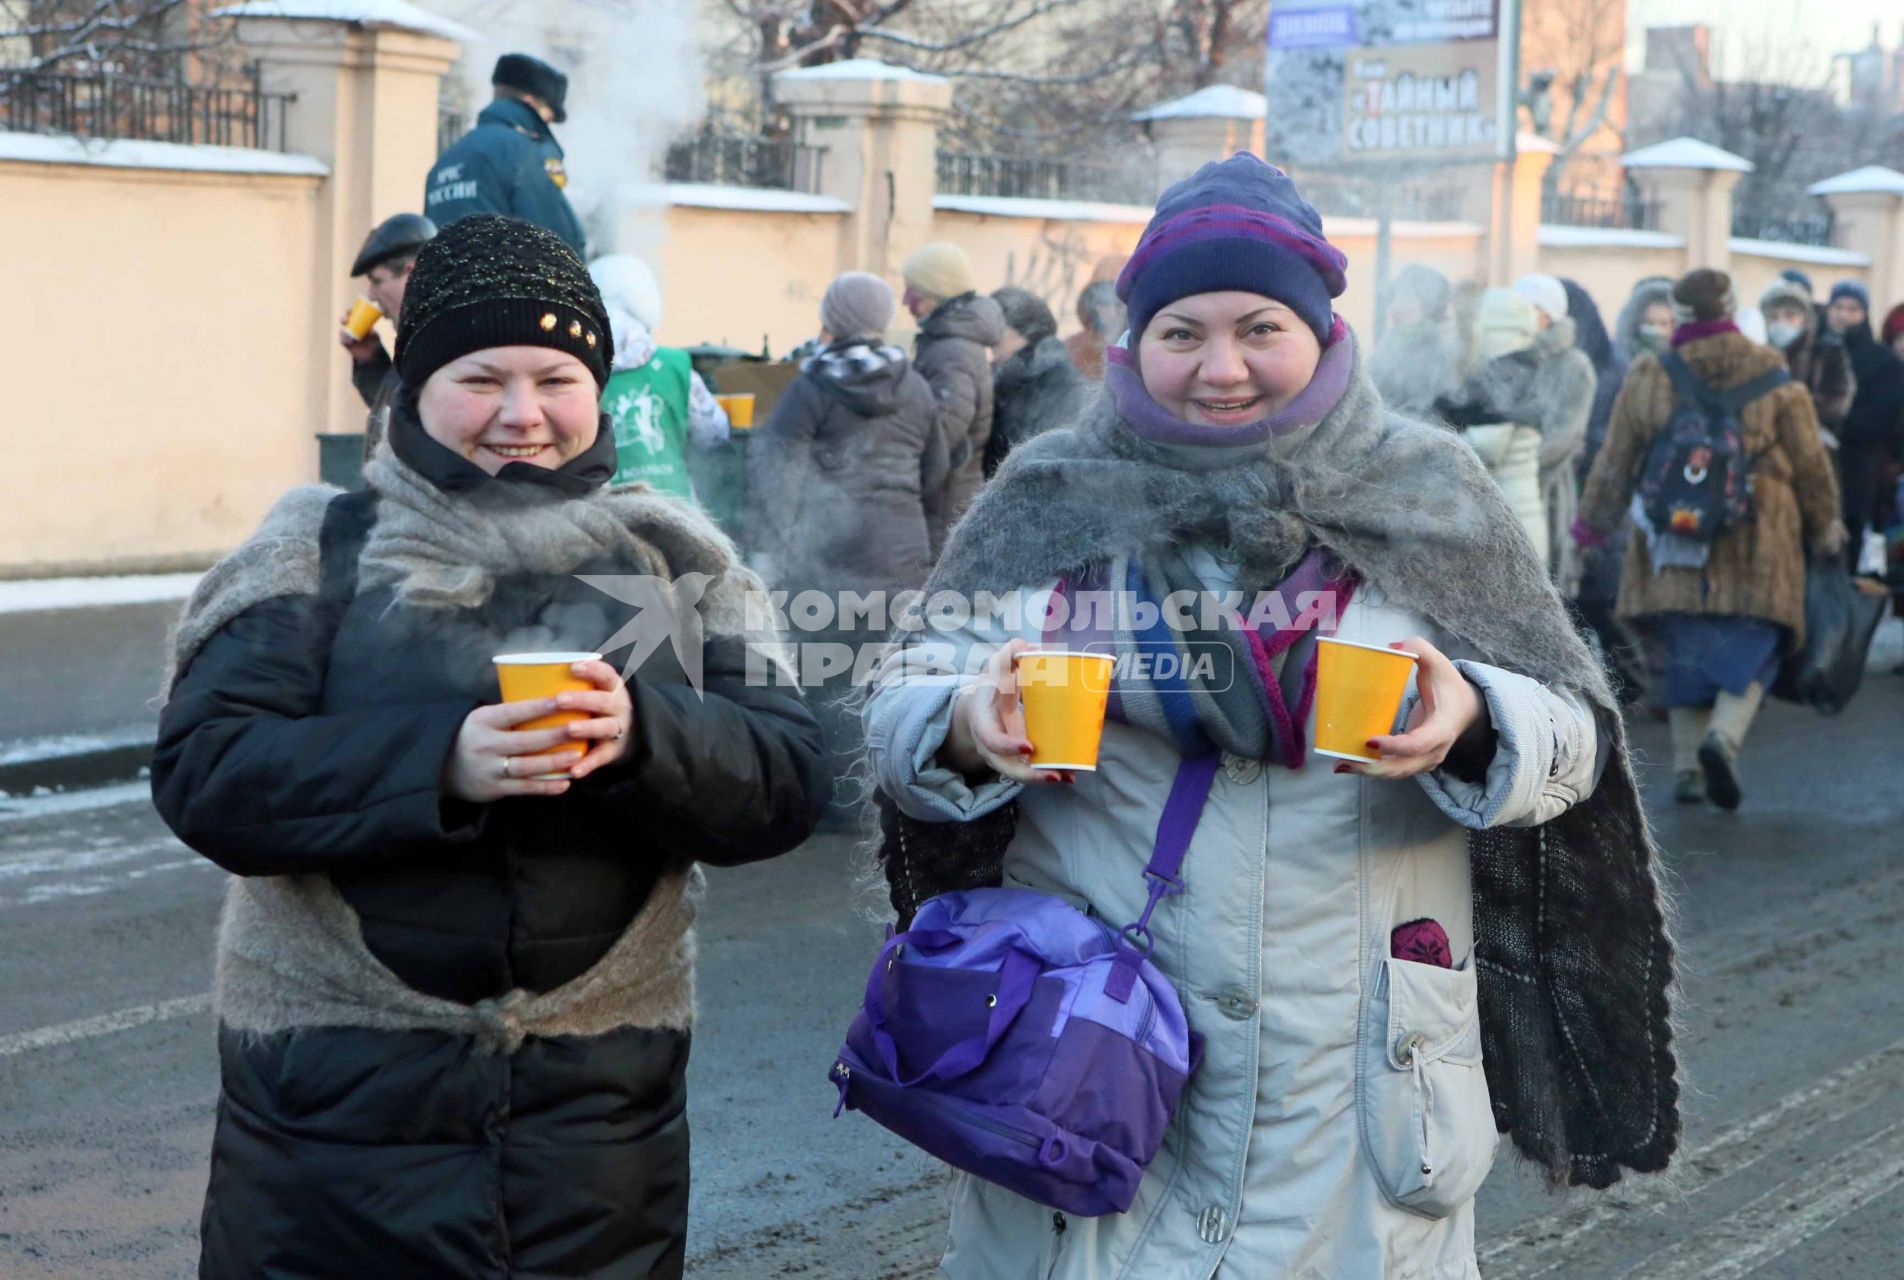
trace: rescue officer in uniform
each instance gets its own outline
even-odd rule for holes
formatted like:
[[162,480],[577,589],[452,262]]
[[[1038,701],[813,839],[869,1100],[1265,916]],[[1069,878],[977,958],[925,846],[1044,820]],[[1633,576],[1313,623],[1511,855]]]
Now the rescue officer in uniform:
[[[432,220],[414,213],[399,213],[385,220],[371,231],[352,265],[351,276],[366,278],[366,295],[383,313],[394,330],[398,324],[406,287],[418,250],[437,234]],[[369,410],[365,434],[365,460],[371,456],[380,440],[401,381],[379,335],[374,330],[358,340],[340,326],[339,341],[352,359],[351,381]]]
[[584,231],[564,192],[567,182],[562,150],[548,126],[566,120],[567,76],[550,65],[524,53],[503,54],[491,74],[495,98],[478,116],[475,128],[444,151],[426,180],[425,213],[442,227],[472,213],[485,212],[514,216],[542,226],[567,242],[580,255],[586,256]]

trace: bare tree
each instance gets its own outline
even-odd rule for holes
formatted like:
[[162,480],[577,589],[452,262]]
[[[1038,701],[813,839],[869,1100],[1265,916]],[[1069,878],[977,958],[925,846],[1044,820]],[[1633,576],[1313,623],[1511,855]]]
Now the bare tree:
[[1531,67],[1532,128],[1559,148],[1545,176],[1545,192],[1557,192],[1574,156],[1605,127],[1622,90],[1626,0],[1570,0],[1566,2],[1523,5],[1523,60]]
[[1683,67],[1675,131],[1699,138],[1751,161],[1754,170],[1743,178],[1733,197],[1736,220],[1773,227],[1782,222],[1823,221],[1823,213],[1805,192],[1810,183],[1861,164],[1881,162],[1887,129],[1895,134],[1904,121],[1846,109],[1836,101],[1801,45],[1765,39],[1740,43],[1732,66]]
[[12,0],[0,4],[0,55],[7,69],[25,72],[102,72],[156,79],[177,79],[196,72],[200,78],[218,79],[232,70],[233,59],[228,57],[232,24],[210,16],[201,0]]
[[734,80],[744,77],[771,122],[771,77],[779,70],[862,56],[949,77],[959,85],[948,140],[964,149],[1089,158],[1135,136],[1127,118],[1134,109],[1223,80],[1253,84],[1260,76],[1260,53],[1269,0],[820,0],[724,0],[737,22],[736,37],[712,60]]

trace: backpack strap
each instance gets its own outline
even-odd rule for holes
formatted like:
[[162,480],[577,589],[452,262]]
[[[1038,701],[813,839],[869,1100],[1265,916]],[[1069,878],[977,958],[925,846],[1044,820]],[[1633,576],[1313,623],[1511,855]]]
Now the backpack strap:
[[361,553],[376,519],[379,496],[374,491],[362,490],[342,494],[332,499],[326,507],[319,535],[320,561],[319,600],[333,606],[346,606],[356,593]]
[[1790,381],[1791,377],[1788,369],[1782,365],[1768,370],[1740,386],[1723,390],[1714,390],[1709,393],[1711,399],[1730,414],[1734,416],[1747,405]]
[[1668,375],[1676,395],[1686,400],[1699,401],[1705,399],[1709,389],[1698,380],[1684,360],[1674,351],[1667,351],[1658,357],[1659,363]]

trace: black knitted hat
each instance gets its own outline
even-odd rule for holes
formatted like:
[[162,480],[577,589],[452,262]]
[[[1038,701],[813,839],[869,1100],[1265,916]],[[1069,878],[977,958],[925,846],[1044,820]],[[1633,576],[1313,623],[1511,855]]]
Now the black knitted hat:
[[394,359],[405,386],[417,392],[437,368],[474,351],[503,346],[534,345],[559,350],[582,360],[600,386],[607,382],[612,346],[608,317],[597,288],[580,257],[556,235],[527,221],[491,214],[474,214],[451,223],[420,249],[406,289]]

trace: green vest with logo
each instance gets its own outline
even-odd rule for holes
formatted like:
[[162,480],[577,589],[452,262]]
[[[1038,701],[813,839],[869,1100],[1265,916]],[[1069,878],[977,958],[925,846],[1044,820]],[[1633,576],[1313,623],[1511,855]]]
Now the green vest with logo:
[[613,425],[618,465],[613,483],[645,482],[657,490],[685,498],[692,497],[686,458],[691,371],[690,356],[683,350],[659,348],[645,365],[614,371],[606,385],[601,402]]

